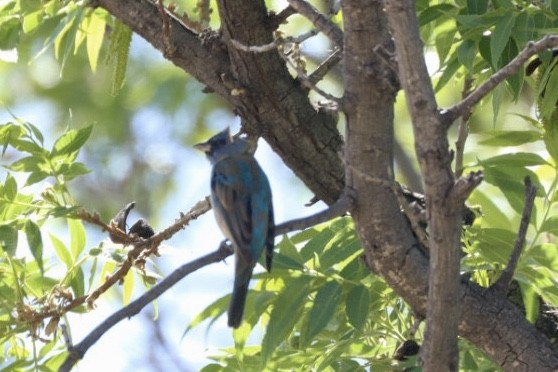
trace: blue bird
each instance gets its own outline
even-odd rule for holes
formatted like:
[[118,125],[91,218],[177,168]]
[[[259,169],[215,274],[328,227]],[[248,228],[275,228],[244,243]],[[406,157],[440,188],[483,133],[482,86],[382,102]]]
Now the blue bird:
[[271,191],[267,177],[249,150],[249,143],[242,139],[232,139],[228,128],[214,136],[207,141],[193,146],[205,153],[212,166],[211,181],[211,201],[217,223],[225,236],[232,243],[235,253],[235,272],[234,285],[228,312],[228,326],[238,328],[242,321],[249,282],[254,268],[264,249],[266,253],[265,262],[267,270],[271,270],[274,241],[274,221]]

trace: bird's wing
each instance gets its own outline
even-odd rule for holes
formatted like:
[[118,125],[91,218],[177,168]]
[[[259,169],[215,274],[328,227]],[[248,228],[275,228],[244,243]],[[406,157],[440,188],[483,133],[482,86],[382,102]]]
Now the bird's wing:
[[221,218],[226,226],[230,236],[227,236],[237,248],[237,252],[245,262],[250,263],[254,262],[257,258],[253,257],[253,253],[250,249],[252,241],[252,195],[254,188],[253,166],[247,157],[230,157],[220,161],[214,165],[212,174],[211,185],[212,192],[217,205],[213,207],[221,210],[216,210],[216,214]]

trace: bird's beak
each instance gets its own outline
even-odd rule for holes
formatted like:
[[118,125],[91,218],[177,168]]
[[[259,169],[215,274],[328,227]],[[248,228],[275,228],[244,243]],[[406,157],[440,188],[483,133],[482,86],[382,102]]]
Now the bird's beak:
[[204,142],[196,144],[193,147],[198,150],[203,151],[201,152],[207,153],[211,151],[211,144],[208,142]]

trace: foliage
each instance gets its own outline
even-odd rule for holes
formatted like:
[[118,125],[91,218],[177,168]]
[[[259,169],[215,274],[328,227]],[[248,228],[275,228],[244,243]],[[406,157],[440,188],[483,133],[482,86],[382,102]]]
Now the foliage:
[[[55,332],[66,311],[86,312],[84,301],[74,307],[75,301],[89,294],[98,280],[121,263],[127,252],[121,247],[91,246],[77,213],[78,207],[67,185],[90,171],[78,158],[91,134],[93,126],[65,130],[48,149],[42,132],[34,124],[16,118],[0,127],[0,142],[6,174],[0,185],[0,340],[4,348],[0,360],[5,370],[55,369],[66,355],[62,332]],[[361,258],[362,251],[349,216],[281,239],[276,248],[272,274],[256,274],[257,284],[249,293],[244,325],[234,332],[235,346],[224,350],[203,370],[244,369],[298,370],[311,368],[318,370],[402,369],[417,365],[415,359],[397,363],[391,358],[402,341],[413,337],[421,343],[422,330],[411,336],[413,320],[410,308],[377,276],[369,273]],[[555,117],[557,97],[558,69],[553,68],[556,63],[550,53],[540,55],[543,65],[534,80],[521,72],[510,78],[474,111],[470,123],[472,139],[467,145],[465,168],[484,171],[485,183],[468,201],[481,211],[474,224],[463,232],[462,271],[484,287],[494,282],[507,261],[515,240],[524,198],[523,178],[528,175],[539,188],[525,248],[514,278],[521,284],[527,319],[534,323],[539,315],[539,299],[558,308],[558,265],[556,239],[558,235],[557,192],[558,133]],[[533,4],[520,1],[459,0],[417,3],[422,36],[429,52],[437,54],[436,89],[440,100],[446,99],[468,78],[478,85],[508,63],[529,42],[554,31],[558,25],[557,1]],[[51,48],[65,74],[85,59],[93,71],[99,73],[102,52],[113,68],[111,93],[139,97],[135,109],[147,104],[153,96],[145,96],[152,86],[128,92],[124,83],[133,66],[128,66],[131,31],[101,9],[88,8],[83,1],[9,1],[0,4],[0,50],[18,49],[22,56],[34,41],[40,40],[42,54]],[[495,367],[472,344],[461,342],[461,366],[463,370],[491,370]],[[194,127],[199,134],[206,130],[203,119],[223,103],[188,97],[183,92],[177,96],[199,105]],[[187,331],[209,319],[212,324],[227,308],[229,295],[216,300],[192,321]],[[120,145],[133,138],[129,131],[105,129],[107,137]],[[179,88],[168,83],[177,77],[169,72],[165,78],[166,97],[175,97]],[[264,335],[260,345],[247,344],[249,335],[261,329]],[[126,276],[123,298],[130,299],[134,274]],[[157,108],[165,112],[175,112],[180,104],[167,101]],[[60,221],[70,235],[69,245],[57,236]],[[45,257],[46,235],[55,255]],[[102,172],[102,165],[90,159],[95,172]],[[131,121],[127,114],[119,113],[119,122]],[[127,107],[116,97],[114,106]],[[96,115],[104,114],[92,102]],[[530,115],[535,104],[538,115]],[[86,80],[82,73],[75,81]],[[340,24],[339,15],[331,19]]]

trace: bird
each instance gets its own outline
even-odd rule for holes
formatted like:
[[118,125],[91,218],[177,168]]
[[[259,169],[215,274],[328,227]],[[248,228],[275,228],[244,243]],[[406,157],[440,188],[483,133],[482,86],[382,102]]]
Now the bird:
[[232,244],[235,254],[235,272],[233,288],[228,311],[228,327],[237,328],[241,325],[249,283],[254,267],[265,249],[265,268],[271,272],[274,241],[274,217],[270,184],[266,175],[250,151],[249,143],[245,139],[231,137],[229,127],[204,142],[194,145],[195,148],[204,152],[212,166],[210,185],[211,191],[210,198],[217,224],[225,236]]

